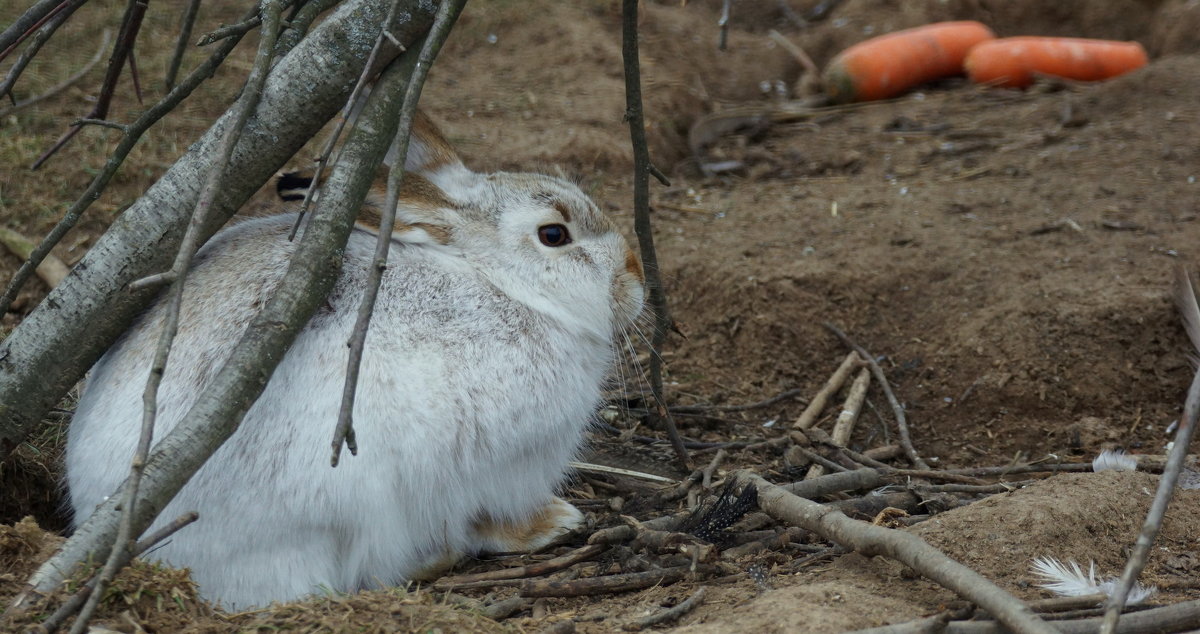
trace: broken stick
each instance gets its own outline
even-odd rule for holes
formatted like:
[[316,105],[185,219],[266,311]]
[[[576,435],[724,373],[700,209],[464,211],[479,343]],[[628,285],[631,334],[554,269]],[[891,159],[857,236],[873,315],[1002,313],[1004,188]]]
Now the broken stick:
[[826,506],[796,496],[748,471],[739,471],[731,477],[757,488],[760,508],[776,519],[810,530],[824,538],[868,556],[882,555],[900,562],[986,610],[1012,631],[1021,634],[1055,634],[1056,630],[1041,619],[1025,605],[978,573],[955,561],[913,534],[884,528],[853,520]]
[[[852,384],[844,404],[831,433],[831,440],[833,444],[843,447],[847,446],[855,424],[858,418],[869,387],[871,376],[870,371],[864,367],[860,372]],[[805,478],[809,480],[819,477],[825,473],[825,468],[818,463],[810,468]]]
[[857,352],[851,351],[811,401],[793,425],[794,428],[804,430],[810,428],[824,409],[830,397],[834,395],[841,388],[852,369],[859,364]]

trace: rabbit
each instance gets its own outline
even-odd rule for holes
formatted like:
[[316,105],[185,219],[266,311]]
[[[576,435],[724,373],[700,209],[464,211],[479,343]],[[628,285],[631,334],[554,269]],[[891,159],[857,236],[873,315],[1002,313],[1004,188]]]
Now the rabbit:
[[[353,413],[359,454],[329,466],[329,445],[340,402],[351,333],[375,248],[381,193],[376,191],[358,216],[335,288],[295,341],[237,431],[185,485],[150,530],[189,510],[200,517],[148,556],[190,570],[202,596],[229,609],[243,609],[328,591],[351,592],[435,576],[466,554],[536,550],[581,525],[584,516],[556,493],[598,407],[606,377],[615,360],[615,339],[642,310],[645,280],[639,258],[615,227],[577,186],[560,178],[530,173],[477,173],[467,168],[427,116],[417,115],[388,261],[366,343]],[[246,325],[278,284],[296,245],[288,240],[294,212],[243,221],[219,232],[198,252],[186,285],[178,335],[159,390],[156,438],[170,432],[223,365]],[[166,311],[160,297],[92,368],[69,429],[66,456],[67,485],[76,523],[80,522],[125,479],[141,425],[142,391]]]

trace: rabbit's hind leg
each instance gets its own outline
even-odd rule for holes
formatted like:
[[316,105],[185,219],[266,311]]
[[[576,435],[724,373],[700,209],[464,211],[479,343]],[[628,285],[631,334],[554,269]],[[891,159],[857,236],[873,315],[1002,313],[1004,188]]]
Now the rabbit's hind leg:
[[578,509],[560,498],[556,497],[523,520],[499,520],[486,516],[476,521],[473,527],[477,540],[476,549],[486,552],[521,552],[537,550],[553,542],[558,538],[579,527],[583,522],[583,515]]

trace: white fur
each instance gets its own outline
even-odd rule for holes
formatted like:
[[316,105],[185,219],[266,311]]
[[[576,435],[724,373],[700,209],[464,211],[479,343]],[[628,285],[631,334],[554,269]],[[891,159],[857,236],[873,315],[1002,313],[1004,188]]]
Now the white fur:
[[[442,210],[454,236],[449,245],[394,241],[367,339],[354,416],[359,454],[329,467],[330,444],[347,363],[347,346],[375,244],[374,234],[357,229],[349,239],[342,273],[328,302],[299,336],[234,436],[196,473],[151,529],[191,509],[201,516],[152,555],[190,569],[204,596],[234,609],[297,598],[324,588],[343,591],[398,583],[456,553],[508,548],[475,535],[471,523],[483,516],[518,522],[555,500],[554,494],[600,400],[602,382],[613,361],[613,336],[642,309],[642,283],[623,268],[627,244],[577,188],[556,178],[531,175],[475,175],[464,169],[441,182],[460,186],[447,193],[455,208]],[[278,283],[295,248],[285,237],[295,218],[289,214],[247,221],[221,232],[202,250],[188,282],[178,337],[160,390],[157,438],[172,430],[228,357],[246,325]],[[66,469],[77,523],[124,480],[140,426],[142,392],[165,310],[161,303],[151,308],[94,367],[69,432]],[[573,244],[555,249],[538,243],[535,229],[546,222],[562,222],[561,215],[536,195],[547,193],[571,207]],[[582,515],[562,502],[564,519],[554,535],[577,525]]]

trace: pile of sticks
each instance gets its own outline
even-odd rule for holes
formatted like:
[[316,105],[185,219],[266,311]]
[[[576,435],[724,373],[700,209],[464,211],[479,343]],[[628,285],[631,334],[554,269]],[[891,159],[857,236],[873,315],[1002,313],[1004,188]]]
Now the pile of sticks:
[[[601,529],[567,538],[587,542],[509,561],[520,565],[439,579],[432,587],[497,619],[529,611],[535,616],[546,615],[546,598],[595,596],[688,582],[694,590],[683,602],[617,625],[630,632],[675,620],[702,604],[711,586],[750,579],[761,589],[769,588],[771,574],[789,574],[848,552],[891,558],[959,595],[967,602],[922,620],[876,630],[880,632],[1019,632],[1094,631],[1100,626],[1102,595],[1024,603],[909,532],[895,530],[993,494],[1010,492],[1054,473],[1092,471],[1091,463],[1063,463],[1054,458],[1005,466],[962,469],[932,469],[915,451],[903,411],[874,357],[836,328],[826,326],[852,350],[787,431],[773,438],[753,443],[688,443],[699,453],[714,451],[711,461],[677,483],[647,493],[647,487],[625,475],[587,476],[588,489],[609,493],[571,501],[584,509],[601,511]],[[858,452],[848,446],[871,383],[876,382],[892,405],[899,442]],[[1135,612],[1124,617],[1116,631],[1170,630],[1200,626],[1200,601]],[[781,452],[786,469],[737,469],[721,474],[720,465],[737,450]],[[570,631],[573,622],[608,620],[612,614],[599,611],[592,614],[558,614],[553,631]],[[840,410],[828,432],[816,426],[826,408],[848,382]],[[1146,456],[1138,466],[1145,470],[1162,471],[1163,460]],[[777,484],[784,472],[804,476]],[[657,517],[638,519],[626,512]]]

